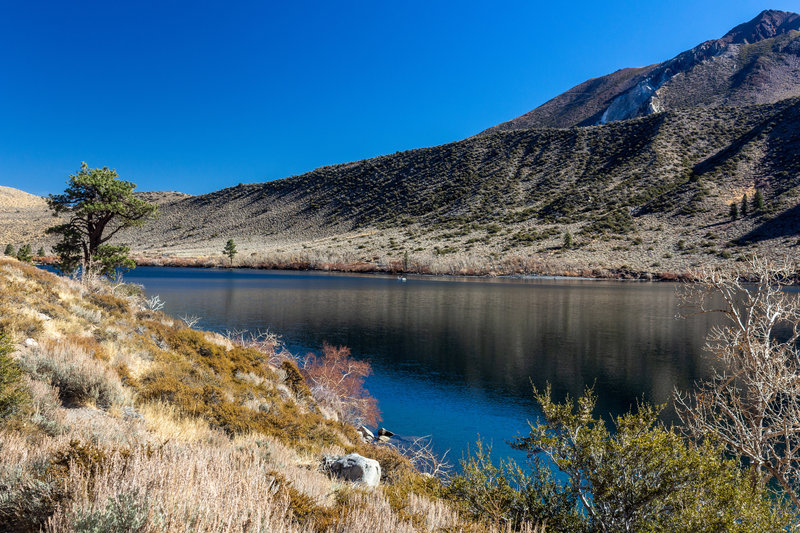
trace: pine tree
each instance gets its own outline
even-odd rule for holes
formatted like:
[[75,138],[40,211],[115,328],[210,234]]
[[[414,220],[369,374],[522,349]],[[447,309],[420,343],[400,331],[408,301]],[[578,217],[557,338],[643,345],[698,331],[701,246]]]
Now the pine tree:
[[757,189],[753,198],[752,205],[754,213],[759,213],[763,211],[764,207],[764,200],[763,195],[760,189]]
[[17,252],[16,256],[19,261],[27,262],[31,262],[33,258],[32,249],[30,244],[26,244],[21,246]]
[[37,252],[37,257],[41,257],[40,258],[45,256],[45,251],[43,247],[40,247],[38,251]]
[[732,221],[734,221],[738,219],[738,208],[736,203],[732,202],[730,205],[730,209],[729,214]]
[[119,232],[127,228],[140,226],[149,218],[155,215],[158,206],[144,201],[134,195],[135,183],[118,179],[116,171],[106,167],[91,169],[83,162],[80,170],[68,179],[68,186],[63,194],[50,195],[47,201],[54,214],[68,214],[67,222],[47,229],[47,233],[60,236],[60,240],[52,249],[59,258],[59,269],[65,273],[73,273],[79,266],[114,278],[118,267],[135,268],[135,262],[128,257],[129,247],[122,245],[111,245],[107,242]]
[[570,232],[566,232],[564,236],[563,247],[563,248],[568,249],[572,248],[573,244],[573,240],[572,236]]
[[748,198],[746,193],[745,193],[742,198],[741,205],[741,213],[742,217],[746,217],[748,214]]
[[231,267],[233,260],[234,256],[238,253],[233,239],[229,239],[226,244],[223,250],[223,254],[229,257]]
[[4,253],[7,256],[15,256],[16,252],[13,245],[11,244],[7,244]]

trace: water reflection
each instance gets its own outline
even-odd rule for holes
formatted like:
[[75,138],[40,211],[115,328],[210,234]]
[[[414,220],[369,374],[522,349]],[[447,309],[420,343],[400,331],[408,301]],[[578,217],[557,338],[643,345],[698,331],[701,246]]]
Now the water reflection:
[[457,280],[411,279],[404,284],[391,277],[276,272],[140,268],[128,275],[127,280],[144,284],[148,294],[160,294],[170,314],[194,314],[202,316],[201,327],[220,330],[267,328],[282,335],[288,347],[295,352],[317,350],[323,341],[349,346],[356,357],[370,359],[375,373],[368,381],[368,388],[379,400],[387,427],[401,434],[434,435],[439,450],[452,449],[456,457],[480,435],[495,442],[496,452],[511,453],[502,442],[527,430],[526,420],[536,417],[530,390],[531,383],[539,387],[551,382],[555,397],[580,394],[585,386],[595,384],[601,413],[616,414],[626,410],[639,399],[660,403],[668,402],[674,387],[685,389],[708,372],[708,363],[701,350],[712,316],[675,320],[678,311],[675,285],[571,280]]

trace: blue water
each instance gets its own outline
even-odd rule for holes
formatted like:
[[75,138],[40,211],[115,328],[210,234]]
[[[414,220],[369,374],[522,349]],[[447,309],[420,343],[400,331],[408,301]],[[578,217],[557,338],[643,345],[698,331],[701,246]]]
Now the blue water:
[[670,401],[673,388],[688,389],[695,380],[708,374],[709,362],[702,348],[713,317],[674,318],[679,311],[675,284],[586,280],[438,278],[411,277],[404,284],[392,276],[249,270],[220,270],[141,267],[125,275],[126,281],[143,284],[148,295],[159,294],[169,315],[200,315],[199,328],[215,330],[268,330],[280,335],[288,349],[297,355],[319,350],[323,342],[351,347],[353,357],[370,360],[374,373],[365,383],[371,394],[378,399],[385,427],[403,436],[431,435],[437,451],[457,461],[479,438],[494,445],[495,455],[523,460],[523,454],[510,448],[506,441],[528,432],[528,423],[539,417],[530,389],[551,383],[555,398],[580,394],[587,385],[593,385],[599,397],[598,412],[605,417],[624,412],[641,399],[662,404]]

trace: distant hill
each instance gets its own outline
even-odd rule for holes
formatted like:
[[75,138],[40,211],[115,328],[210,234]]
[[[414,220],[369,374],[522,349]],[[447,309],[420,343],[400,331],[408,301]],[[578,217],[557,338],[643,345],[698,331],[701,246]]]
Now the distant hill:
[[13,210],[19,208],[26,208],[46,206],[46,202],[42,197],[36,196],[20,190],[4,186],[0,186],[0,209],[5,210]]
[[567,91],[528,113],[487,130],[491,131],[550,127],[561,128],[599,124],[638,117],[662,111],[721,105],[734,106],[771,103],[800,94],[800,14],[767,9],[748,22],[735,27],[719,39],[707,41],[665,62],[645,67],[624,69],[602,77],[589,80]]
[[0,186],[0,243],[4,245],[10,243],[17,245],[23,243],[43,241],[43,232],[52,222],[52,218],[49,214],[45,200],[41,197],[30,194],[10,187]]

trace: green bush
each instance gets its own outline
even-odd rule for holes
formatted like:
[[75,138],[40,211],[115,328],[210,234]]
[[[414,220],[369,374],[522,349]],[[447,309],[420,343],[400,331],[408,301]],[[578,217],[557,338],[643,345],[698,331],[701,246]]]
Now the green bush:
[[22,374],[18,364],[10,355],[13,350],[9,341],[1,332],[0,334],[0,422],[14,415],[27,403],[28,396],[21,384]]
[[39,531],[53,512],[57,504],[64,499],[65,495],[62,490],[58,488],[56,484],[39,479],[36,475],[19,470],[2,472],[0,476],[0,531],[18,533]]
[[736,462],[726,459],[722,452],[709,444],[694,445],[658,421],[660,409],[643,405],[635,412],[616,417],[613,430],[593,415],[596,399],[591,389],[574,403],[568,398],[562,405],[552,402],[549,389],[535,395],[545,417],[536,425],[532,424],[529,436],[516,438],[513,446],[528,453],[528,475],[512,462],[494,464],[480,445],[476,455],[462,462],[462,473],[453,477],[447,487],[465,514],[494,523],[546,523],[548,529],[561,532],[634,531],[703,532],[708,531],[782,531],[792,519],[782,501],[772,499],[763,486],[752,482]]
[[78,512],[72,520],[75,533],[135,533],[142,530],[147,525],[149,507],[148,502],[136,492],[120,494],[107,501],[105,508],[87,512]]
[[26,244],[21,246],[17,252],[16,256],[19,261],[26,262],[30,262],[33,260],[33,256],[32,249],[30,244]]

